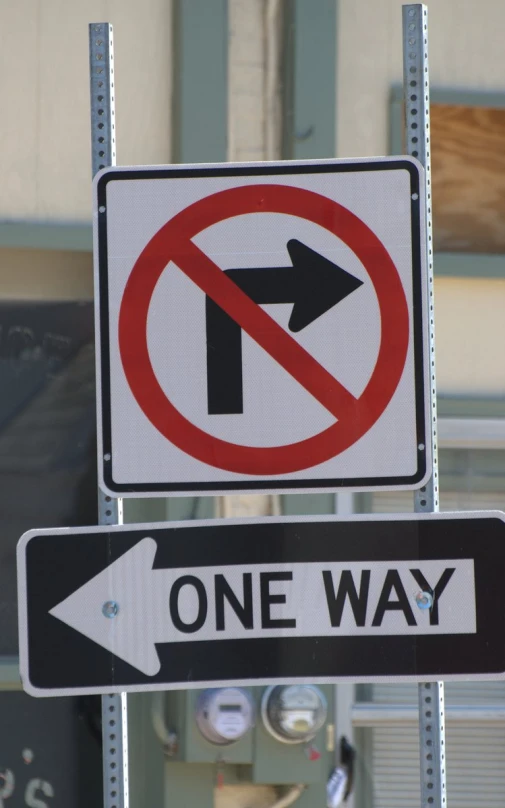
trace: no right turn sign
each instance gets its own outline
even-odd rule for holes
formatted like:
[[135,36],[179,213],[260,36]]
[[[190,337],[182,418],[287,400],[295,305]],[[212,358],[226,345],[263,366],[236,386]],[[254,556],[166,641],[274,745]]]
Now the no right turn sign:
[[346,487],[356,490],[420,487],[425,481],[430,464],[426,432],[427,406],[424,392],[428,358],[426,349],[425,254],[421,168],[414,160],[405,158],[362,161],[326,161],[321,163],[106,170],[96,180],[97,269],[99,290],[101,458],[103,484],[112,494],[130,495],[251,490],[308,490]]

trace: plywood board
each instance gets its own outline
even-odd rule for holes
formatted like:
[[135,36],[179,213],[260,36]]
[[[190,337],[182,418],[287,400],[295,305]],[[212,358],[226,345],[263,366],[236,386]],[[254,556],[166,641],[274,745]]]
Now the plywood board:
[[431,126],[434,236],[435,251],[460,251],[480,253],[505,253],[505,109],[458,105],[434,104],[431,108]]

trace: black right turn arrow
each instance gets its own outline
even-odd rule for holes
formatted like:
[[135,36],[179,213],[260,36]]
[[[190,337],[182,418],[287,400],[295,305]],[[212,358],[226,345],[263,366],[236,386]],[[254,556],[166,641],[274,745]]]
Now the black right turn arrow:
[[[292,238],[286,245],[292,263],[290,267],[230,269],[224,271],[234,283],[257,304],[290,303],[293,307],[288,326],[293,333],[301,331],[362,285],[363,282],[298,240]],[[243,414],[242,352],[241,327],[207,295],[206,300],[208,414]]]

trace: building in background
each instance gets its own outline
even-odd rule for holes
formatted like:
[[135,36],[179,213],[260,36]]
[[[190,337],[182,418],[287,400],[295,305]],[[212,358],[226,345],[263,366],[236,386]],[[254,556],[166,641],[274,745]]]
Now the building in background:
[[[0,491],[0,654],[0,690],[20,689],[16,672],[17,638],[14,580],[14,546],[26,528],[96,523],[94,436],[94,385],[88,51],[88,22],[108,20],[114,25],[117,159],[118,165],[367,156],[402,153],[402,45],[400,0],[93,0],[66,5],[56,0],[20,0],[0,6],[0,26],[4,34],[0,63],[1,137],[0,162]],[[505,258],[505,79],[501,35],[505,22],[505,5],[499,0],[430,0],[429,6],[438,403],[441,509],[505,508]],[[351,808],[418,805],[418,763],[415,686],[340,686],[332,692],[336,708],[330,726],[358,746],[356,788],[348,803]],[[132,805],[269,806],[298,773],[286,771],[274,745],[271,771],[264,781],[252,783],[251,767],[228,766],[224,787],[214,793],[215,767],[209,763],[167,762],[151,721],[152,696],[131,696]],[[505,789],[505,683],[490,682],[447,686],[448,791],[452,806],[478,808],[502,806]],[[413,495],[401,494],[207,498],[126,502],[126,518],[130,521],[235,515],[411,510]],[[0,727],[0,766],[16,773],[16,795],[25,794],[39,752],[28,765],[21,756],[36,728],[37,744],[41,745],[40,721],[56,749],[76,745],[72,784],[31,794],[57,808],[67,788],[67,805],[93,804],[82,788],[84,764],[99,789],[101,771],[94,749],[83,759],[78,735],[85,721],[96,734],[94,705],[75,705],[75,727],[68,718],[53,720],[20,693],[11,696],[23,702],[25,735],[7,737]],[[322,774],[297,801],[300,806],[324,804],[324,778]],[[338,755],[327,742],[324,759],[327,775]],[[34,778],[52,784],[49,761]],[[407,706],[399,726],[394,705]],[[180,707],[190,723],[190,698]]]

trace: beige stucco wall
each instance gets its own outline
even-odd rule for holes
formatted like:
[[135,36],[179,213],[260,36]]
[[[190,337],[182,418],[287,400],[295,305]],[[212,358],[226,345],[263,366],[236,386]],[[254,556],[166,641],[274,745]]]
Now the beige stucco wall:
[[500,279],[456,278],[437,278],[435,285],[437,379],[439,392],[449,395],[468,395],[505,396],[505,364],[503,360],[503,347],[505,343],[505,280]]
[[[339,0],[337,43],[337,152],[339,157],[349,157],[386,154],[388,145],[389,96],[391,85],[402,83],[402,0]],[[432,87],[444,88],[505,91],[505,70],[502,55],[502,32],[505,25],[505,3],[501,0],[427,0],[428,11],[430,78]]]
[[122,164],[168,162],[170,155],[171,78],[172,42],[171,0],[87,0],[9,0],[0,4],[0,29],[2,33],[2,47],[0,51],[0,97],[2,105],[2,135],[0,153],[0,218],[19,219],[90,219],[90,148],[88,52],[88,23],[107,21],[113,23],[115,39],[117,159]]
[[254,161],[280,159],[282,117],[281,106],[282,11],[284,0],[228,0],[228,18],[229,40],[228,67],[228,161]]
[[228,87],[228,158],[235,161],[264,159],[264,140],[265,118],[264,91],[265,50],[264,29],[264,12],[263,3],[246,0],[230,0],[228,9],[229,21]]

